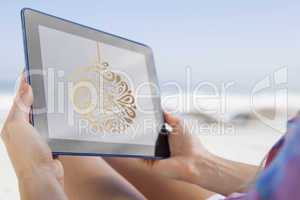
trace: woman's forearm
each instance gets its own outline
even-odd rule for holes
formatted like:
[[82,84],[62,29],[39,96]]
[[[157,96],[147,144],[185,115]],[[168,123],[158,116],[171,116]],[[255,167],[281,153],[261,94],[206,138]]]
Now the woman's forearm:
[[193,167],[190,168],[189,173],[186,178],[188,181],[201,186],[207,189],[224,195],[228,195],[234,192],[244,191],[248,186],[250,182],[254,179],[258,171],[258,167],[256,166],[246,164],[227,160],[211,154],[208,154],[207,156],[199,158],[195,157],[193,164],[192,163]]
[[66,200],[68,199],[63,189],[63,185],[62,180],[60,180],[52,169],[47,166],[43,166],[41,167],[37,167],[33,169],[31,169],[29,173],[24,173],[22,176],[18,177],[19,189],[20,195],[22,200],[42,200],[40,199],[47,200]]

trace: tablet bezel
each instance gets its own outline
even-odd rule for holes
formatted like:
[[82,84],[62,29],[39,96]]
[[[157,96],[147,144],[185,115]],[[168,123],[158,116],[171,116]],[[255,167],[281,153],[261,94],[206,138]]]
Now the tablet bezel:
[[[21,12],[26,66],[28,77],[28,82],[32,85],[34,97],[32,122],[42,136],[42,137],[46,139],[50,147],[55,155],[90,155],[113,156],[135,157],[152,158],[165,158],[170,156],[167,134],[162,133],[158,134],[157,140],[155,146],[149,145],[128,144],[96,142],[58,139],[52,139],[48,137],[49,133],[48,130],[47,115],[46,111],[42,113],[35,113],[36,108],[46,107],[46,103],[43,78],[40,76],[34,76],[35,70],[43,71],[39,37],[38,26],[40,25],[68,33],[103,42],[118,47],[127,49],[141,53],[145,55],[150,82],[156,84],[158,87],[158,82],[154,64],[153,54],[151,48],[146,45],[139,43],[89,27],[67,20],[32,9],[28,8],[24,8]],[[157,119],[163,123],[164,122],[163,113],[160,102],[160,98],[157,98],[152,100],[157,114]]]

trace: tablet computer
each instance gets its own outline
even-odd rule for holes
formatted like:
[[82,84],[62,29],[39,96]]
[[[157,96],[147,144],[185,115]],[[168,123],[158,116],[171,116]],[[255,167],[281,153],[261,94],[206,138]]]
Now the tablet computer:
[[28,82],[32,85],[34,97],[32,123],[39,132],[48,143],[54,154],[59,155],[92,155],[155,158],[164,158],[169,156],[169,148],[166,134],[161,131],[164,124],[164,119],[160,101],[159,91],[152,51],[148,46],[114,35],[31,9],[26,8],[21,11]]

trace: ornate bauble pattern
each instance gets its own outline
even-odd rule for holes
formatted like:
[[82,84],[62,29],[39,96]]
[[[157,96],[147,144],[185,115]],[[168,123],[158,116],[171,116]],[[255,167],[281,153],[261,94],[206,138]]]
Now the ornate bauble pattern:
[[[106,62],[101,63],[97,62],[94,66],[79,68],[71,75],[71,80],[76,88],[76,90],[72,92],[70,97],[73,104],[81,118],[88,120],[90,127],[100,132],[120,133],[124,131],[133,124],[134,120],[136,117],[136,110],[135,99],[132,93],[133,93],[130,87],[129,82],[124,75],[111,70],[109,64]],[[80,110],[85,110],[85,112],[80,112]],[[97,98],[95,101],[95,94]],[[93,92],[90,91],[95,91],[93,96]]]

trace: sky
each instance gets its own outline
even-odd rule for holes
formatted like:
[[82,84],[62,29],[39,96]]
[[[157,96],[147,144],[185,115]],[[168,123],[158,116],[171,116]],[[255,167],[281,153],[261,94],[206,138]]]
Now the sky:
[[[192,87],[203,80],[219,85],[224,82],[235,81],[237,85],[237,90],[247,89],[252,85],[277,69],[284,66],[288,66],[289,86],[293,91],[299,91],[300,86],[297,75],[300,71],[300,2],[287,0],[278,1],[264,0],[241,1],[235,0],[214,0],[208,1],[196,0],[174,1],[162,0],[143,1],[139,0],[125,1],[106,0],[62,1],[55,0],[47,1],[22,1],[12,0],[8,1],[0,0],[0,57],[1,61],[0,68],[0,88],[10,87],[5,83],[14,81],[24,65],[24,61],[20,11],[24,7],[29,7],[35,9],[89,26],[146,44],[152,47],[154,54],[158,77],[163,90],[172,90],[165,84],[170,81],[175,81],[184,86],[188,85],[186,81],[190,76]],[[191,75],[187,75],[187,66]]]

